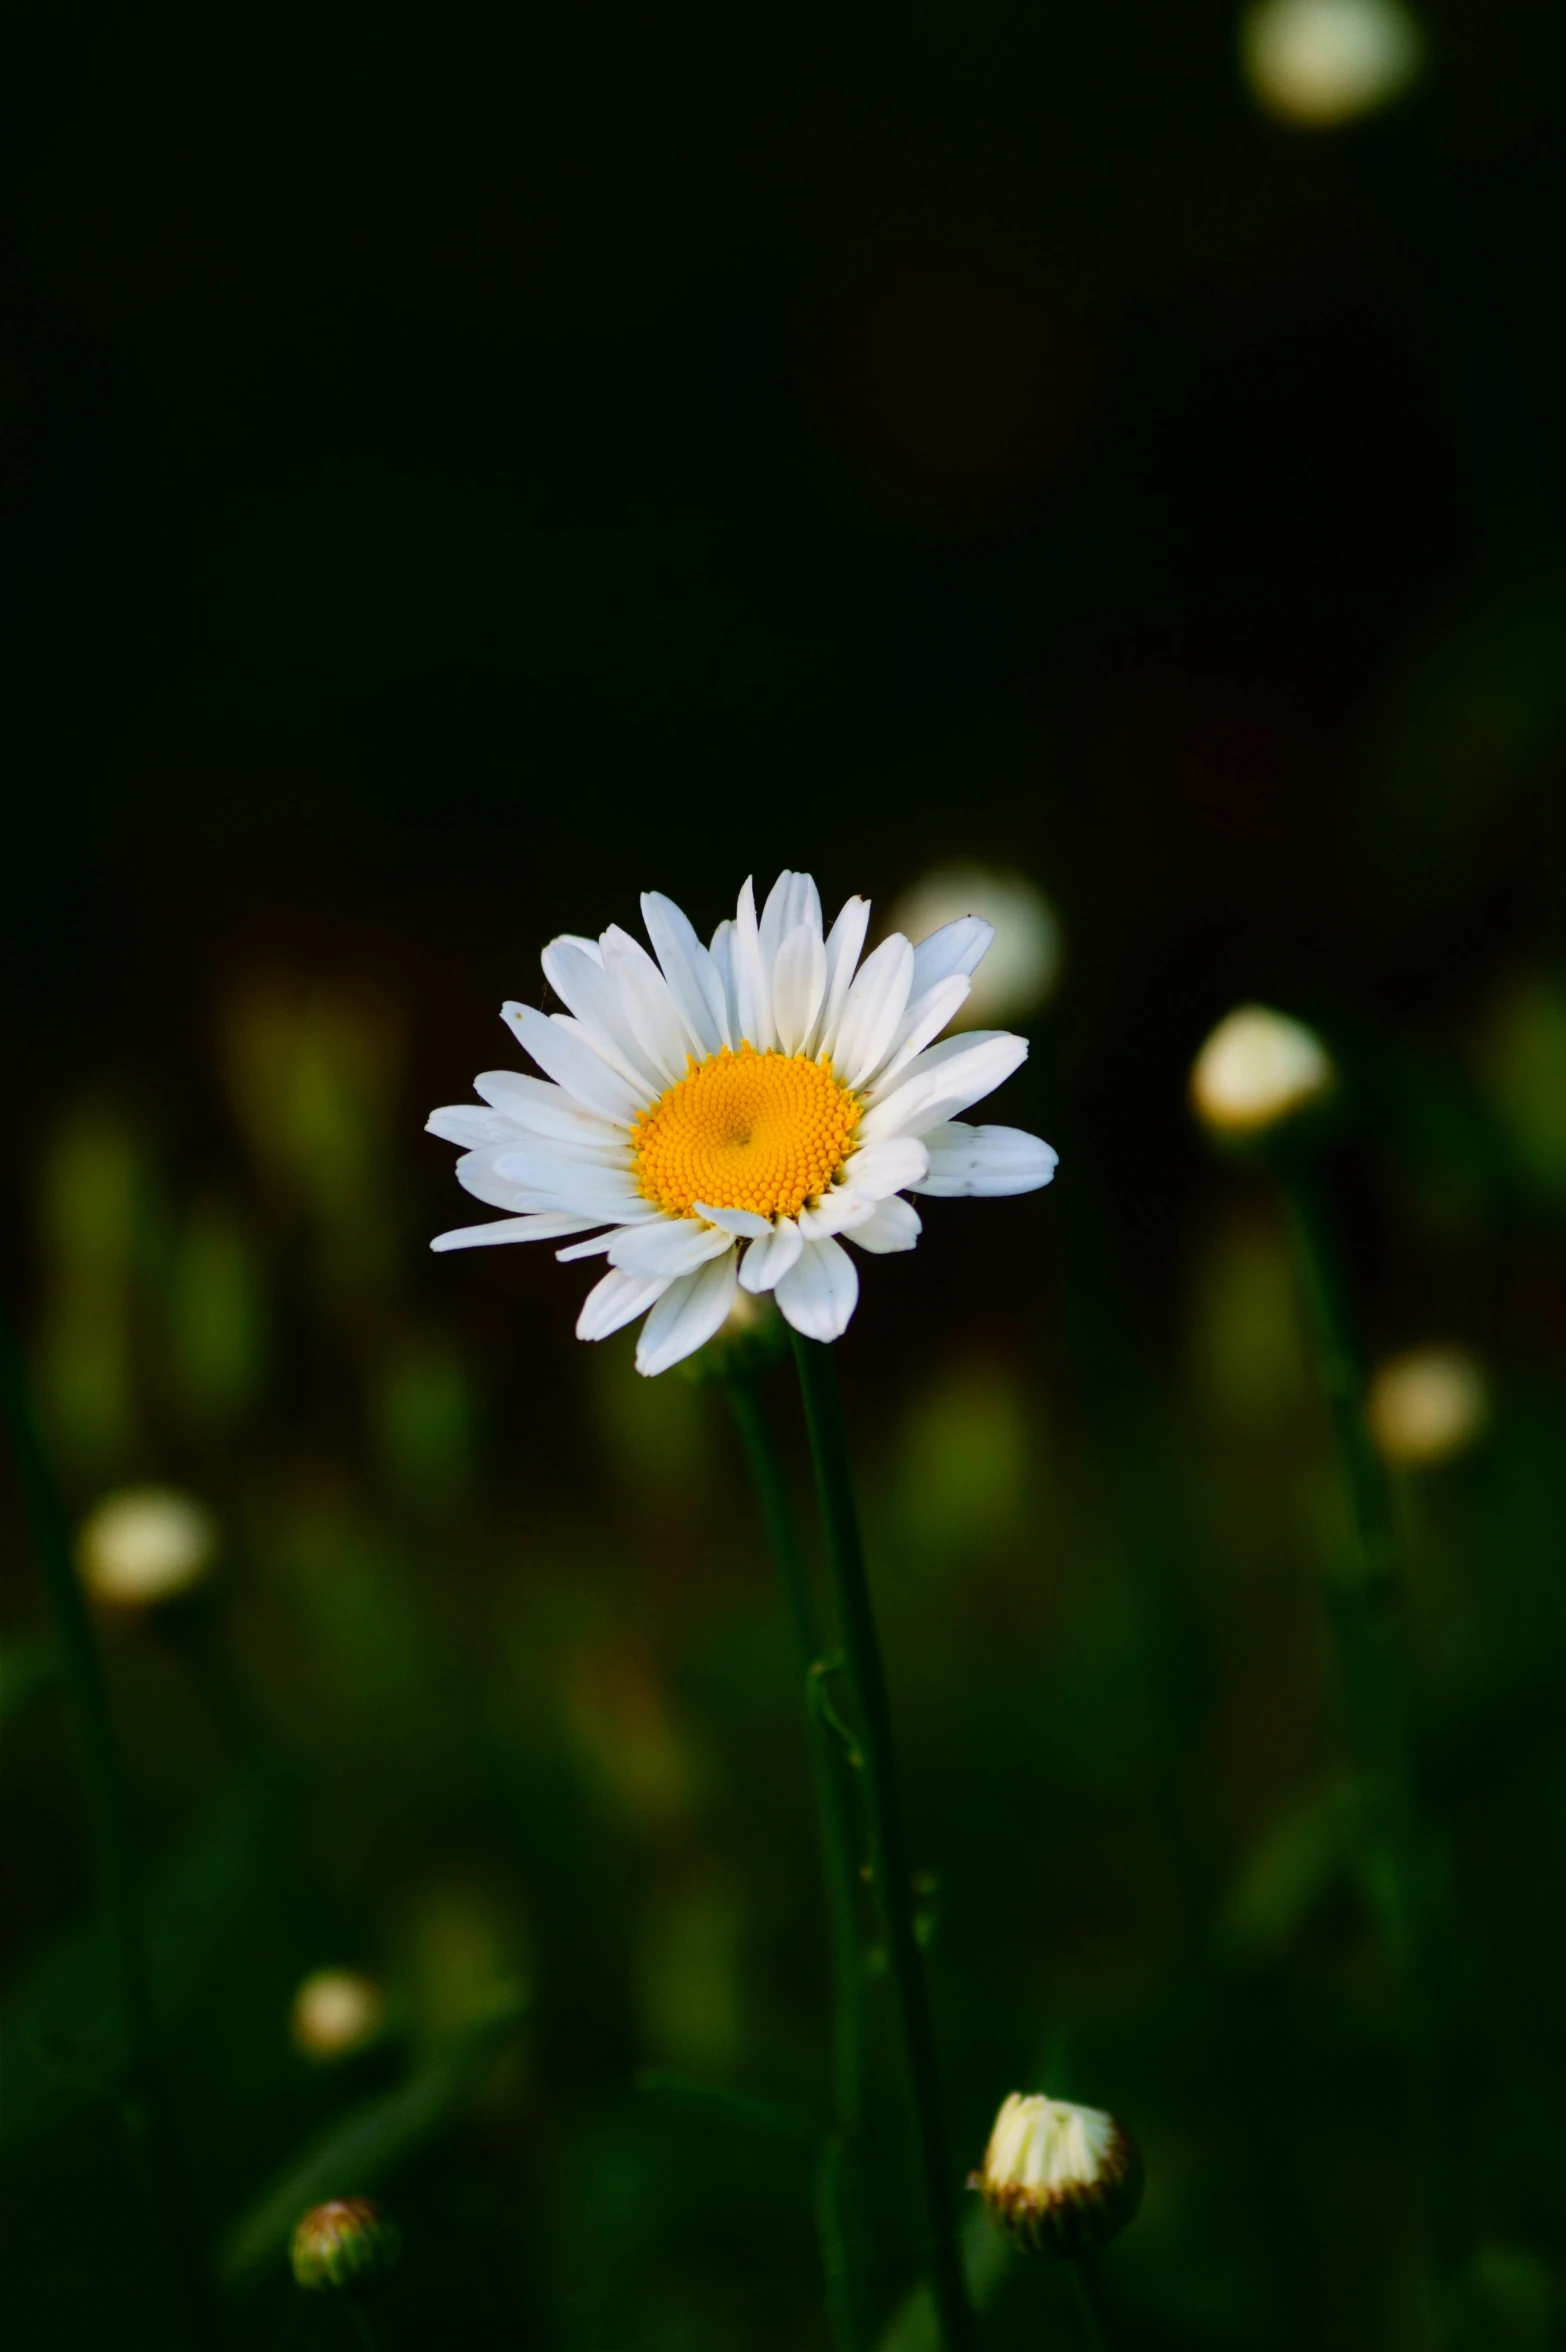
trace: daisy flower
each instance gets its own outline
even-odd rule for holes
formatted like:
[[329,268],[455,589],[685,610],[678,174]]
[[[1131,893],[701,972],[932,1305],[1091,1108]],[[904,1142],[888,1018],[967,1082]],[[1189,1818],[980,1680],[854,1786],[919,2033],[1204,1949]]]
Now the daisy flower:
[[971,1031],[934,1043],[962,1004],[994,929],[972,915],[946,924],[916,946],[895,933],[861,961],[870,904],[851,897],[827,932],[812,878],[784,872],[758,915],[751,881],[707,947],[672,900],[653,892],[641,898],[653,955],[617,926],[596,940],[562,935],[543,951],[543,971],[564,1012],[507,1003],[502,1013],[542,1076],[488,1071],[474,1082],[484,1104],[436,1110],[429,1131],[464,1148],[456,1173],[467,1191],[505,1216],[437,1236],[435,1250],[526,1240],[568,1241],[560,1259],[607,1257],[608,1269],[584,1302],[576,1333],[596,1341],[645,1314],[636,1366],[655,1375],[693,1353],[722,1326],[737,1292],[772,1293],[791,1326],[816,1341],[840,1337],[857,1304],[858,1272],[843,1242],[875,1255],[913,1248],[922,1226],[908,1195],[1013,1195],[1048,1184],[1057,1162],[1051,1146],[1012,1127],[967,1125],[955,1116],[995,1089],[1027,1056],[1023,1037]]

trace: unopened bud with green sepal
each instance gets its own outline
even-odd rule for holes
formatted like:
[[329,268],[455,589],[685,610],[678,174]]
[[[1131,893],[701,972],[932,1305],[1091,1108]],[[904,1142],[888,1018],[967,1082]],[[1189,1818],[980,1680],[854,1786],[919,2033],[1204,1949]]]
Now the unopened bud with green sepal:
[[1012,2094],[1004,2101],[994,2127],[981,2171],[971,2176],[971,2185],[981,2190],[993,2219],[1026,2251],[1075,2258],[1110,2242],[1133,2219],[1142,2195],[1142,2165],[1133,2141],[1111,2114],[1038,2095]]
[[334,2199],[310,2209],[296,2225],[291,2246],[291,2263],[296,2282],[306,2289],[343,2289],[369,2279],[391,2268],[401,2253],[401,2232],[373,2201],[364,2198]]

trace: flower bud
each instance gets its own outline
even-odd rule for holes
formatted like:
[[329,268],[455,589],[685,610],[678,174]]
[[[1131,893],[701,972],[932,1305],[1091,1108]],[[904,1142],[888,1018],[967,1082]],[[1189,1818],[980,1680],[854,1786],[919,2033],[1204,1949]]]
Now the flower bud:
[[370,2199],[350,2198],[332,2200],[310,2209],[296,2225],[291,2244],[291,2263],[296,2283],[307,2289],[345,2288],[384,2272],[395,2264],[401,2252],[401,2231]]
[[380,1986],[360,1972],[343,1969],[322,1969],[307,1976],[297,1988],[290,2019],[291,2039],[302,2054],[314,2060],[328,2061],[349,2056],[375,2040],[385,2020],[385,2001]]
[[1191,1102],[1198,1117],[1213,1135],[1229,1140],[1253,1138],[1275,1130],[1328,1095],[1335,1083],[1333,1065],[1321,1041],[1304,1025],[1262,1006],[1245,1006],[1229,1014],[1210,1034],[1193,1064],[1190,1081]]
[[174,1489],[148,1485],[111,1494],[97,1505],[79,1530],[78,1554],[83,1581],[92,1600],[107,1607],[130,1612],[154,1607],[189,1591],[206,1577],[216,1554],[219,1536],[213,1516],[196,1500]]
[[1110,2242],[1134,2218],[1142,2192],[1142,2166],[1134,2143],[1110,2114],[1038,2095],[1010,2094],[997,2116],[981,2172],[972,2175],[970,2185],[980,2188],[993,2219],[1026,2251],[1076,2257]]
[[1063,958],[1062,927],[1051,903],[1032,882],[1017,874],[953,866],[931,872],[913,886],[894,906],[890,926],[916,943],[942,927],[965,916],[976,915],[994,925],[995,936],[971,976],[969,995],[952,1018],[952,1028],[997,1026],[1031,1017],[1056,992]]
[[1423,60],[1423,39],[1416,18],[1397,0],[1262,0],[1245,18],[1242,35],[1243,62],[1252,93],[1264,109],[1285,122],[1308,128],[1327,128],[1373,111],[1401,93],[1416,78]]
[[1488,1387],[1480,1364],[1469,1352],[1457,1346],[1432,1346],[1407,1352],[1382,1364],[1373,1375],[1366,1407],[1372,1441],[1384,1459],[1395,1468],[1432,1468],[1466,1449],[1481,1433],[1489,1413]]

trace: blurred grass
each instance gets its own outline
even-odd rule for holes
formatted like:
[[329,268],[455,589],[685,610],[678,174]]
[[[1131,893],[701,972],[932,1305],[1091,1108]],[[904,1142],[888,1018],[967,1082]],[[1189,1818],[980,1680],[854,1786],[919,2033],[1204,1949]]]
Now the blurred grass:
[[[244,2255],[229,2352],[333,2339],[334,2314],[299,2309],[279,2254],[296,2197],[380,2185],[408,2245],[375,2315],[384,2342],[622,2352],[800,2352],[824,2340],[806,2164],[734,2114],[822,2104],[826,1981],[797,1671],[719,1399],[570,1338],[581,1279],[531,1250],[427,1256],[460,1203],[423,1116],[509,1049],[491,1018],[554,931],[630,919],[638,887],[670,887],[709,923],[749,866],[799,862],[886,905],[937,866],[989,860],[1045,886],[1066,925],[1066,980],[995,1114],[1051,1136],[1063,1170],[1041,1201],[929,1207],[918,1255],[874,1263],[842,1355],[906,1772],[959,2173],[1012,2087],[1111,2105],[1145,2148],[1147,2206],[1105,2267],[1118,2352],[1545,2352],[1565,2325],[1566,1033],[1561,367],[1552,333],[1565,79],[1550,10],[1429,9],[1429,81],[1388,118],[1316,138],[1261,125],[1244,100],[1230,15],[1198,8],[696,18],[197,12],[165,0],[124,24],[14,11],[6,164],[21,298],[0,368],[8,540],[27,589],[11,627],[8,1003],[26,1018],[10,1180],[12,1287],[72,1512],[126,1481],[183,1485],[218,1514],[224,1550],[199,1616],[102,1628],[153,1895],[153,1934],[200,2246]],[[1398,1495],[1422,1797],[1450,1849],[1456,1938],[1450,2130],[1470,2168],[1473,2224],[1445,2322],[1428,2297],[1408,2020],[1379,1960],[1344,1839],[1344,1729],[1319,1591],[1342,1521],[1279,1218],[1261,1186],[1205,1158],[1183,1109],[1186,1064],[1211,1018],[1256,994],[1322,1022],[1345,1069],[1346,1114],[1326,1173],[1373,1354],[1450,1336],[1483,1357],[1498,1401],[1483,1444]],[[18,2343],[162,2342],[156,2261],[110,2123],[84,1854],[54,1649],[4,1496],[0,2162]],[[928,2342],[902,2119],[883,2104],[873,2146],[888,2352]],[[392,2028],[338,2069],[309,2065],[287,2030],[299,1981],[347,1963],[384,1983]],[[1079,2340],[1059,2276],[1015,2260],[971,2217],[990,2352]],[[698,2074],[728,2119],[638,2091],[644,2070]],[[767,1395],[802,1496],[803,1438],[785,1381]]]
[[[412,1222],[397,1136],[402,1038],[289,1016],[251,1056],[253,1180],[152,1184],[153,1138],[98,1103],[68,1112],[42,1154],[40,1350],[60,1455],[83,1502],[111,1469],[185,1469],[226,1523],[228,1564],[200,1649],[153,1623],[110,1644],[113,1681],[161,1874],[152,1917],[160,1994],[181,2055],[183,2120],[205,2154],[199,2195],[224,2274],[266,2289],[235,2314],[244,2341],[273,2327],[280,2247],[304,2202],[381,2186],[411,2235],[405,2333],[428,2291],[481,2333],[520,2306],[562,2344],[811,2340],[808,2188],[734,2148],[697,2111],[677,2127],[636,2102],[638,2068],[679,2069],[747,2099],[812,2101],[824,2085],[822,1958],[797,1707],[783,1626],[715,1398],[682,1382],[637,1383],[622,1347],[567,1358],[571,1400],[544,1413],[454,1309],[400,1303],[383,1240],[329,1269],[332,1238],[364,1217],[383,1238]],[[1337,1537],[1280,1231],[1246,1180],[1217,1174],[1187,1241],[1177,1320],[1135,1397],[1060,1360],[1054,1334],[988,1316],[899,1362],[857,1326],[843,1358],[865,1449],[866,1504],[923,1863],[940,1876],[932,1958],[959,2133],[976,2158],[995,2102],[1069,2025],[1071,2089],[1126,2114],[1149,2157],[1148,2208],[1113,2264],[1112,2294],[1130,2341],[1278,2341],[1283,2281],[1334,2249],[1290,2319],[1292,2342],[1357,2308],[1347,2341],[1415,2340],[1419,2291],[1407,2058],[1353,1885],[1317,1579]],[[1556,2291],[1527,2249],[1538,2196],[1501,2119],[1560,2054],[1555,1973],[1534,1940],[1541,1857],[1559,1854],[1561,1761],[1553,1715],[1566,1653],[1559,1379],[1501,1363],[1499,1415],[1480,1452],[1409,1491],[1404,1525],[1428,1787],[1455,1843],[1485,2234],[1466,2288],[1490,2341],[1546,2343]],[[94,2058],[103,1993],[83,1934],[58,1931],[12,1967],[1,2162],[71,2178],[105,2128]],[[308,2081],[284,2040],[290,1988],[309,1965],[377,1950],[412,2034],[358,2062],[347,2095]],[[68,1835],[45,1637],[24,1632],[8,1649],[6,1740],[54,1835]],[[1462,1099],[1488,1144],[1472,1162],[1470,1220],[1499,1234],[1549,1154],[1511,1161],[1506,1077]],[[974,2254],[1000,2347],[1071,2317],[979,2233]],[[1410,1133],[1467,1084],[1457,1054],[1400,1063],[1389,1101]],[[889,2115],[879,2191],[890,2244],[908,2261],[917,2241]],[[212,1662],[244,1682],[271,1764],[230,1743]],[[70,1349],[89,1328],[111,1336],[91,1390],[71,1385]],[[880,2283],[893,2345],[923,2341],[917,2308],[896,2319],[897,2256]],[[287,1366],[322,1349],[338,1390],[292,1393]],[[21,1882],[40,1919],[60,1900],[35,1843]],[[445,2247],[441,2288],[417,2284],[422,2237]],[[498,2286],[491,2265],[511,2235],[524,2274]],[[781,1384],[772,1398],[798,1471],[801,1443]],[[620,2239],[589,2257],[606,2195]],[[1141,1451],[1149,1412],[1168,1460]]]

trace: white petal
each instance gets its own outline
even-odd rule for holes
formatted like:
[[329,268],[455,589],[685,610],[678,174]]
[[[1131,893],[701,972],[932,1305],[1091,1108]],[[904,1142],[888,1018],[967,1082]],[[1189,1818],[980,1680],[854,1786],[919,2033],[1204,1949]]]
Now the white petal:
[[699,1054],[702,1040],[687,1027],[662,972],[641,944],[619,927],[611,926],[602,936],[605,970],[618,989],[627,1019],[644,1059],[667,1086],[684,1075],[694,1046]]
[[542,960],[547,978],[575,1019],[591,1046],[645,1097],[662,1092],[664,1082],[654,1062],[640,1044],[619,987],[601,960],[590,959],[582,950],[564,939],[555,939],[544,951]]
[[826,942],[827,984],[816,1036],[809,1042],[807,1050],[816,1053],[831,1050],[863,945],[871,910],[869,902],[857,896],[849,899],[839,913]]
[[435,1237],[429,1246],[436,1252],[515,1241],[552,1240],[572,1232],[580,1232],[598,1221],[553,1213],[516,1215],[491,1222],[449,1231]]
[[758,1238],[771,1232],[772,1228],[770,1221],[756,1213],[738,1209],[715,1207],[698,1201],[692,1204],[695,1214],[737,1238]]
[[960,973],[935,984],[925,995],[911,999],[885,1060],[863,1092],[866,1103],[873,1102],[932,1041],[956,1014],[970,992],[971,981]]
[[734,941],[735,927],[732,920],[726,919],[716,927],[710,946],[709,956],[723,994],[728,1042],[737,1049],[741,1036],[734,968]]
[[995,937],[994,926],[980,917],[970,915],[946,924],[919,943],[915,950],[914,997],[920,996],[945,979],[954,975],[969,976],[977,967]]
[[591,1200],[565,1202],[540,1184],[528,1184],[502,1174],[496,1166],[502,1147],[488,1146],[465,1153],[456,1163],[455,1175],[464,1189],[487,1205],[516,1213],[537,1209],[577,1216],[591,1216],[594,1204]]
[[694,1352],[721,1327],[732,1305],[736,1286],[735,1261],[732,1252],[672,1284],[654,1306],[643,1329],[636,1356],[637,1369],[645,1375],[655,1376]]
[[796,1265],[776,1284],[776,1301],[790,1324],[807,1337],[827,1341],[838,1339],[851,1318],[858,1295],[858,1274],[846,1251],[835,1240],[825,1239],[806,1245]]
[[1035,1190],[1049,1183],[1059,1160],[1053,1147],[1025,1131],[998,1125],[976,1127],[953,1121],[931,1130],[925,1137],[930,1163],[928,1176],[911,1188],[925,1195],[997,1197]]
[[843,1085],[858,1087],[886,1056],[908,1003],[913,967],[913,949],[901,934],[893,934],[864,961],[850,989],[834,1036],[823,1023],[822,1046],[832,1059],[834,1072]]
[[470,1150],[516,1138],[517,1131],[514,1123],[503,1114],[489,1108],[473,1105],[455,1105],[434,1110],[426,1121],[426,1131],[443,1140]]
[[876,1202],[846,1184],[829,1189],[815,1204],[800,1209],[797,1222],[801,1233],[807,1241],[816,1241],[839,1233],[851,1231],[870,1220],[875,1212]]
[[608,1229],[587,1240],[577,1242],[555,1252],[556,1261],[563,1264],[576,1262],[594,1256],[606,1255],[624,1227],[617,1222]]
[[704,1053],[714,1053],[724,1044],[731,1044],[723,980],[687,918],[673,900],[651,891],[642,895],[643,916],[654,950],[682,1016]]
[[572,1153],[568,1147],[524,1140],[482,1153],[469,1154],[458,1166],[459,1179],[473,1190],[468,1170],[548,1197],[549,1205],[578,1213],[601,1207],[613,1214],[639,1214],[651,1206],[637,1190],[628,1166],[607,1165]]
[[888,1254],[909,1250],[915,1246],[922,1228],[918,1213],[911,1203],[899,1196],[879,1201],[872,1217],[851,1231],[855,1246],[873,1254]]
[[508,1003],[502,1013],[533,1060],[581,1105],[607,1119],[623,1124],[635,1118],[646,1106],[646,1095],[635,1089],[590,1046],[560,1022],[522,1004]]
[[591,1290],[583,1304],[576,1326],[576,1337],[585,1341],[602,1340],[653,1306],[666,1290],[666,1282],[635,1277],[612,1268]]
[[[629,1178],[634,1163],[628,1136],[613,1133],[605,1143],[572,1132],[562,1136],[542,1136],[525,1131],[512,1122],[498,1142],[473,1148],[488,1152],[498,1167],[503,1156],[516,1157],[534,1166],[548,1165],[553,1173],[576,1168],[602,1168]],[[501,1172],[524,1182],[539,1181],[519,1169],[502,1168]]]
[[802,923],[787,935],[779,948],[773,969],[772,991],[774,1021],[778,1045],[785,1054],[800,1054],[814,1028],[825,991],[826,977],[825,950],[818,930]]
[[819,895],[812,876],[784,871],[777,879],[762,911],[759,928],[759,941],[764,967],[769,975],[774,972],[778,953],[791,931],[803,926],[811,930],[818,941],[822,938],[822,919]]
[[710,1259],[734,1250],[734,1238],[720,1229],[688,1219],[663,1218],[615,1235],[609,1254],[612,1264],[638,1276],[668,1280],[691,1273]]
[[853,1154],[847,1166],[847,1185],[857,1194],[876,1202],[919,1183],[928,1172],[929,1155],[923,1142],[911,1136],[897,1136],[870,1143]]
[[897,1133],[921,1135],[998,1087],[1027,1057],[1027,1040],[1004,1032],[970,1032],[935,1044],[915,1059],[889,1093],[880,1095],[861,1120],[858,1132],[866,1143]]
[[595,963],[601,965],[603,960],[601,948],[597,939],[585,935],[563,934],[558,937],[569,945],[579,949]]
[[770,1049],[775,1043],[769,977],[762,962],[752,880],[748,878],[739,896],[732,939],[734,989],[740,1041],[748,1040],[758,1052]]
[[610,1120],[588,1110],[555,1082],[509,1071],[482,1072],[475,1081],[476,1092],[526,1134],[567,1141],[629,1146],[629,1122]]
[[745,1254],[739,1276],[740,1285],[749,1292],[759,1295],[772,1288],[797,1262],[803,1247],[803,1239],[796,1222],[781,1220],[768,1234],[754,1240]]
[[571,1218],[593,1226],[604,1224],[638,1225],[659,1215],[651,1203],[628,1200],[621,1194],[584,1183],[558,1189],[506,1180],[487,1168],[458,1165],[459,1180],[475,1199],[513,1214],[544,1213]]

